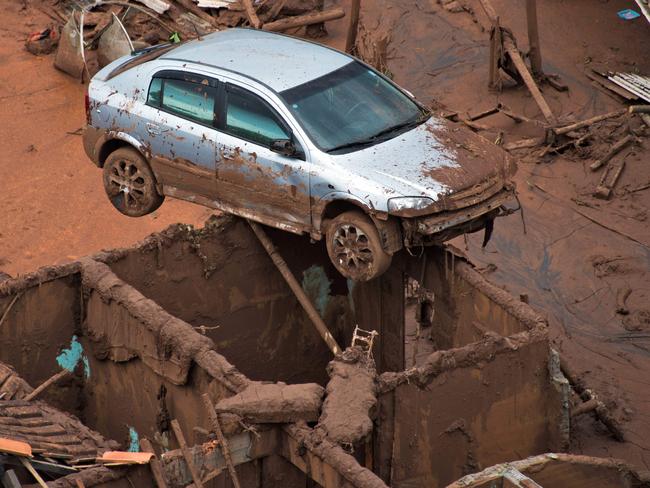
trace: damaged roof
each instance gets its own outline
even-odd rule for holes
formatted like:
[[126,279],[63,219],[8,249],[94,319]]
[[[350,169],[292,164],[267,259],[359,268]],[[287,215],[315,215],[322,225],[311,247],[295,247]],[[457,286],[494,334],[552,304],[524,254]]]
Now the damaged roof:
[[297,86],[327,74],[350,63],[352,59],[346,55],[333,49],[291,37],[265,31],[241,28],[237,28],[217,32],[184,44],[163,55],[160,59],[171,59],[204,64],[238,73],[262,82],[278,92]]

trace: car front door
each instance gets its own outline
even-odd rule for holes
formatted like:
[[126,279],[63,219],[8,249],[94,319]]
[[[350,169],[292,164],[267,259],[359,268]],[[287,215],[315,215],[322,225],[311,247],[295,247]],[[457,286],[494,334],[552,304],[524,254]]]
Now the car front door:
[[[146,104],[153,109],[149,118],[143,121],[144,127],[140,129],[145,131],[151,154],[151,165],[157,177],[164,186],[166,193],[186,197],[198,194],[209,198],[214,196],[216,185],[216,173],[217,131],[214,126],[218,123],[216,107],[218,88],[218,80],[197,74],[175,71],[162,71],[155,74],[150,85]],[[185,194],[178,194],[179,190]]]
[[[217,156],[217,190],[219,199],[233,204],[250,215],[257,215],[294,226],[295,229],[308,230],[311,224],[310,203],[309,170],[304,151],[288,125],[273,107],[259,96],[239,86],[228,83],[224,85],[222,108],[224,115],[219,125]],[[294,155],[281,154],[276,146],[272,151],[273,141],[278,145],[279,141],[290,141],[296,150]]]

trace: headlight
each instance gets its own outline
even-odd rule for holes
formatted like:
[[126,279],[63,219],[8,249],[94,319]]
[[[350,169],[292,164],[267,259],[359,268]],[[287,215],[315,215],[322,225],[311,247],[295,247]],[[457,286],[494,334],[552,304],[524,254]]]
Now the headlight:
[[409,211],[417,211],[425,209],[435,203],[431,198],[423,197],[396,197],[388,200],[388,210],[390,214],[397,215],[407,214],[403,216],[408,216]]

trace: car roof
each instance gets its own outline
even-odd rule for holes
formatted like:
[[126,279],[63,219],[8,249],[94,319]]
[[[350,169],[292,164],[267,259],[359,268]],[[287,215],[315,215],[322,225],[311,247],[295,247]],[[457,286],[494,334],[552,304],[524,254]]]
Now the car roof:
[[352,58],[333,49],[288,36],[265,31],[243,28],[233,28],[211,34],[184,44],[164,54],[160,59],[170,59],[203,64],[232,71],[257,80],[278,92],[297,86],[325,75],[352,62]]

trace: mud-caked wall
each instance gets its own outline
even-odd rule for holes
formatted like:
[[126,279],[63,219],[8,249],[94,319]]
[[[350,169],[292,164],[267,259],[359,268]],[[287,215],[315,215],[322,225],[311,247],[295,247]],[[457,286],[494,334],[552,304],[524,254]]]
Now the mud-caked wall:
[[405,273],[420,280],[423,286],[434,292],[434,318],[431,332],[437,351],[430,355],[421,366],[401,373],[385,373],[381,375],[378,419],[375,440],[375,461],[381,476],[394,487],[445,486],[464,475],[495,464],[561,448],[566,438],[567,393],[564,384],[559,385],[553,371],[553,358],[544,320],[528,306],[488,282],[465,260],[442,248],[429,248],[421,258],[405,259]]
[[[224,355],[251,379],[290,382],[327,381],[325,370],[331,354],[297,300],[246,222],[236,218],[220,218],[209,222],[205,229],[195,231],[185,226],[176,226],[150,238],[136,247],[103,257],[116,274],[173,315],[189,323],[215,342],[218,351]],[[351,285],[336,272],[330,263],[322,243],[310,244],[309,239],[268,228],[264,228],[311,299],[339,343],[344,345],[349,343],[354,325],[350,295]]]
[[534,326],[540,319],[527,305],[518,301],[508,293],[490,284],[464,259],[452,247],[428,247],[420,258],[410,258],[405,260],[405,272],[410,276],[423,282],[419,284],[434,294],[434,326],[431,330],[431,337],[437,350],[449,349],[476,342],[487,334],[495,333],[503,337],[527,330]]
[[[81,280],[78,263],[64,266],[43,268],[35,273],[24,276],[17,280],[8,280],[0,283],[0,338],[0,361],[13,366],[21,377],[33,386],[40,384],[64,367],[79,372],[83,370],[83,364],[78,363],[81,303]],[[55,390],[46,390],[41,397],[53,405],[68,411],[78,412],[78,392],[82,384],[78,377],[69,377],[59,382],[59,388]]]

